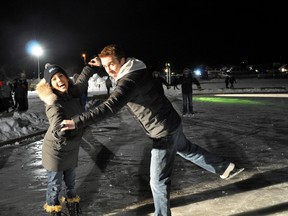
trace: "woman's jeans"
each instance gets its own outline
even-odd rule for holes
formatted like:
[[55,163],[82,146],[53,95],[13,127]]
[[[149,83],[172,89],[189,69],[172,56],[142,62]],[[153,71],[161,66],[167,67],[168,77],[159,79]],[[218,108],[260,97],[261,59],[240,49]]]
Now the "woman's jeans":
[[48,205],[59,205],[60,203],[58,198],[60,192],[62,188],[62,182],[64,179],[65,185],[65,189],[66,197],[68,198],[72,198],[76,197],[76,194],[74,189],[75,187],[75,179],[76,177],[75,168],[71,168],[64,171],[55,172],[53,171],[47,171],[48,181],[47,191],[46,194],[46,201]]
[[170,135],[160,139],[154,139],[153,146],[151,152],[150,175],[150,185],[153,197],[155,211],[154,216],[171,216],[170,205],[170,199],[171,177],[176,154],[178,154],[185,159],[190,161],[195,164],[212,173],[216,173],[222,175],[230,163],[224,159],[218,156],[214,155],[197,145],[190,142],[183,133],[181,124],[173,135]]

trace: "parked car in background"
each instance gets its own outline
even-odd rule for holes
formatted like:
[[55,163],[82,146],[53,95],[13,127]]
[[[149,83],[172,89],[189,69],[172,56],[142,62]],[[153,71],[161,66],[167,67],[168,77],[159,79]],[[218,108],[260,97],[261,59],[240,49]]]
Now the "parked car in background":
[[274,63],[272,64],[254,65],[252,65],[248,68],[250,68],[250,71],[252,71],[256,74],[259,79],[264,78],[283,78],[283,77],[287,76],[288,73],[288,67],[286,68],[287,70],[286,70],[284,65],[280,66],[280,64],[278,63]]
[[222,78],[226,77],[226,70],[229,68],[223,65],[219,65],[221,66],[208,67],[207,70],[207,74],[209,79],[218,78]]

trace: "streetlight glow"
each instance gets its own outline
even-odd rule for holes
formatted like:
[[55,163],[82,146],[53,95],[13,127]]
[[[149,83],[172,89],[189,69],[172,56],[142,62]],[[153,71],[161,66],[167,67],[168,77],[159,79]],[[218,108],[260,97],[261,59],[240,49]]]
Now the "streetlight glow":
[[167,74],[167,81],[170,85],[171,83],[171,70],[170,63],[165,63],[165,69],[164,70]]
[[27,51],[31,54],[37,57],[38,69],[38,80],[40,80],[40,65],[39,60],[40,56],[42,56],[44,51],[43,50],[41,46],[40,46],[38,42],[33,40],[33,41],[28,42],[27,47]]
[[82,55],[84,62],[84,66],[86,63],[86,54],[84,52]]
[[32,54],[38,57],[39,57],[43,54],[43,50],[41,46],[38,45],[38,46],[33,47],[32,50]]

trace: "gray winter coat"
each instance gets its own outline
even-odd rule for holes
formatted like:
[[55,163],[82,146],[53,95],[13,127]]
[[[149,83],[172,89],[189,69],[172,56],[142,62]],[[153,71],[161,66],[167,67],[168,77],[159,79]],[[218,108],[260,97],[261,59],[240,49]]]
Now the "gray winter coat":
[[76,128],[82,128],[87,125],[99,122],[101,120],[119,111],[123,107],[127,105],[131,112],[140,123],[149,137],[157,139],[161,138],[173,133],[177,129],[181,122],[181,118],[170,102],[163,93],[158,91],[158,84],[154,80],[151,71],[147,70],[145,65],[142,61],[135,59],[128,59],[128,61],[122,66],[120,71],[116,80],[116,85],[114,90],[106,101],[88,112],[72,117],[75,123]]
[[42,148],[42,164],[45,169],[52,171],[62,171],[77,166],[80,141],[83,134],[83,129],[61,132],[60,123],[65,119],[71,119],[72,116],[82,113],[83,110],[80,99],[81,95],[87,88],[89,78],[96,72],[91,68],[87,66],[83,68],[83,69],[76,83],[74,85],[71,79],[69,82],[69,87],[68,94],[61,94],[57,91],[52,89],[50,85],[43,79],[36,85],[36,91],[41,100],[44,101],[46,114],[49,121],[49,127],[45,135]]

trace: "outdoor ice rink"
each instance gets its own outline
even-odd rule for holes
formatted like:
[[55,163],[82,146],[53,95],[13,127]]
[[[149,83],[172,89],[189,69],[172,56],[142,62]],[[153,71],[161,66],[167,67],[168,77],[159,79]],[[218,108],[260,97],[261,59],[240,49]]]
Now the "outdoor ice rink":
[[[234,90],[224,90],[224,82],[202,82],[203,91],[195,91],[193,103],[196,114],[193,118],[183,118],[184,132],[190,140],[212,152],[226,157],[247,170],[234,179],[226,181],[182,159],[177,157],[173,176],[171,194],[171,204],[173,216],[258,216],[267,215],[284,216],[288,215],[288,163],[287,156],[288,120],[287,116],[288,104],[287,92],[288,82],[286,78],[277,80],[271,79],[244,79],[238,81]],[[117,115],[89,127],[82,140],[77,171],[77,190],[81,199],[81,207],[84,215],[99,216],[137,216],[153,215],[153,205],[149,185],[149,164],[151,143],[140,126],[124,108]],[[45,215],[42,207],[45,201],[46,178],[45,171],[41,165],[41,139],[21,145],[6,145],[0,148],[1,156],[0,183],[0,204],[1,208],[0,215],[7,216]],[[180,114],[182,107],[181,92],[172,88],[165,91],[176,109]],[[29,101],[29,112],[41,112],[41,103],[34,98]]]

